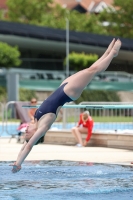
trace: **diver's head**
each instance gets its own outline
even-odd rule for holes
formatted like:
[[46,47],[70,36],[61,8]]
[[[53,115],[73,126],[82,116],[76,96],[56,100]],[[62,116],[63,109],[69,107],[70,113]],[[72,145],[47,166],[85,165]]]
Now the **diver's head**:
[[33,136],[37,129],[37,121],[35,120],[33,121],[30,122],[30,124],[29,122],[25,131],[25,140],[28,142],[32,136]]

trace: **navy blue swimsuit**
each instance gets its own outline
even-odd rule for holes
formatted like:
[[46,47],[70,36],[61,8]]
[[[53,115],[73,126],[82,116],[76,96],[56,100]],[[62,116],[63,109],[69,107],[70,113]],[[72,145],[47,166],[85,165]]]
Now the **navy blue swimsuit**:
[[64,86],[68,83],[65,83],[62,85],[56,90],[45,100],[44,101],[37,110],[34,117],[38,120],[45,114],[50,113],[54,113],[56,115],[57,108],[60,106],[62,106],[67,102],[74,101],[71,98],[66,95],[64,91]]

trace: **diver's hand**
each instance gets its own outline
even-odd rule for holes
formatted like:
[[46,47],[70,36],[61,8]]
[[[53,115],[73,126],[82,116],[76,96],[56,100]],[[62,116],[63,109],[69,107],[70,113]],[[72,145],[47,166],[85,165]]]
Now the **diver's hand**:
[[12,171],[12,173],[16,173],[20,171],[21,170],[21,166],[17,166],[15,161],[13,164],[10,165],[13,166]]

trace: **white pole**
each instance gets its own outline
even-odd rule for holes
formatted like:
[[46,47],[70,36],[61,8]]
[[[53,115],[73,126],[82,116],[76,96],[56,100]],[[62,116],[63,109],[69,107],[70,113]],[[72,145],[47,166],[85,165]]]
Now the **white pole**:
[[8,101],[18,101],[19,99],[19,74],[13,73],[9,71],[8,72],[6,76],[7,76],[7,89],[8,97]]
[[67,17],[66,19],[66,79],[69,75],[69,56],[68,58],[69,54],[69,21]]

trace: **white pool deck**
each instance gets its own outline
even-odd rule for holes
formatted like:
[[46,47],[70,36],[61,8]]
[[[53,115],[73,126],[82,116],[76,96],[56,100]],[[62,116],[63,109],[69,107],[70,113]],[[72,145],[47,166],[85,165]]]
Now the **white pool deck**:
[[[133,150],[119,149],[115,148],[101,147],[80,147],[64,145],[48,144],[40,144],[38,145],[33,147],[32,151],[30,153],[26,159],[27,160],[58,160],[77,161],[81,161],[93,163],[109,163],[114,164],[131,165],[131,161],[133,161]],[[22,146],[23,145],[17,143],[15,138],[11,140],[10,144],[9,141],[9,137],[8,139],[2,138],[0,136],[0,161],[15,161],[17,157],[19,151]]]

